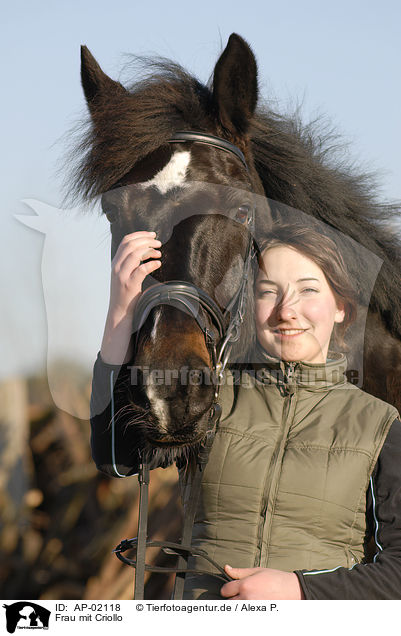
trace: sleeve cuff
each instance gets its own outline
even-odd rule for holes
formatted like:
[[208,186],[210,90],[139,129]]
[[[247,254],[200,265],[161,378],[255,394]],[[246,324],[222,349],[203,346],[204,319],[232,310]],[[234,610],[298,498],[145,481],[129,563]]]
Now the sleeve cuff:
[[310,600],[310,596],[307,588],[305,582],[303,575],[301,571],[298,570],[294,572],[297,576],[304,596],[305,601],[306,600]]
[[111,401],[111,396],[118,378],[122,374],[124,375],[129,374],[129,368],[130,364],[115,365],[106,363],[102,360],[101,355],[99,350],[93,369],[91,403],[90,412],[91,410],[91,418],[102,413],[107,408]]
[[96,359],[95,364],[97,363],[99,367],[104,369],[108,371],[113,370],[118,371],[122,368],[126,368],[131,365],[131,363],[113,364],[107,363],[102,359],[101,352],[99,351]]

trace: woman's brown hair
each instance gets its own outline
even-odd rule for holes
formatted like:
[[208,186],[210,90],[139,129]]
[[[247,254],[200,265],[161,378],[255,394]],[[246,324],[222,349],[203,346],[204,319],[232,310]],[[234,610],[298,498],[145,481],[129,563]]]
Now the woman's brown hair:
[[336,323],[333,334],[336,343],[341,347],[345,348],[344,337],[345,333],[349,327],[356,319],[357,307],[356,294],[351,285],[345,263],[337,246],[333,240],[311,228],[293,224],[276,224],[268,234],[263,237],[259,244],[259,266],[262,267],[262,254],[266,249],[281,245],[293,248],[312,261],[322,270],[337,302],[338,306],[344,309],[344,319],[342,323]]

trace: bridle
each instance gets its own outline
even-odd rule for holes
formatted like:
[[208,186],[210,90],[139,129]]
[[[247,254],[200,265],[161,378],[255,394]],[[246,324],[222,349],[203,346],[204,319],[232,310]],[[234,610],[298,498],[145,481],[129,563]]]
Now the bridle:
[[[182,598],[186,573],[206,574],[220,578],[226,582],[232,580],[216,562],[209,558],[205,551],[191,547],[192,530],[200,489],[202,476],[214,438],[222,410],[218,402],[219,388],[234,343],[238,341],[247,300],[247,284],[256,253],[254,240],[255,208],[247,206],[247,212],[240,221],[249,231],[242,278],[238,289],[223,312],[212,298],[205,292],[194,284],[184,281],[171,281],[154,284],[143,292],[135,309],[134,327],[137,331],[136,344],[138,344],[140,330],[154,307],[164,304],[180,308],[188,313],[193,317],[204,334],[205,342],[211,357],[215,392],[209,415],[207,431],[197,456],[197,468],[191,490],[191,497],[185,518],[181,543],[146,541],[149,473],[149,465],[141,455],[138,477],[140,488],[138,534],[136,538],[122,541],[114,550],[118,558],[123,562],[136,568],[134,599],[144,599],[144,571],[163,572],[175,572],[176,576],[173,596],[174,600]],[[179,131],[167,142],[172,143],[195,142],[215,147],[235,155],[245,167],[249,176],[249,169],[243,154],[237,146],[219,137],[192,131]],[[179,559],[176,568],[152,566],[145,564],[145,555],[146,547],[161,547],[165,553],[177,555]],[[215,567],[219,573],[187,569],[188,556],[202,557]],[[122,554],[130,548],[136,548],[136,560],[129,559]]]

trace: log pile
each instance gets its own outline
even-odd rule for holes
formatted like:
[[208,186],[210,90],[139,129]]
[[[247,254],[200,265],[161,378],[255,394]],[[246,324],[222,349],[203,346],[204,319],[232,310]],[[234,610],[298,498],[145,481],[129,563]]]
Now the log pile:
[[[122,539],[136,537],[139,488],[137,477],[113,479],[98,472],[91,458],[89,442],[89,423],[57,408],[52,401],[46,377],[8,379],[0,384],[0,499],[1,515],[0,538],[0,596],[4,599],[133,599],[134,569],[120,562],[111,551]],[[182,514],[175,466],[152,471],[149,492],[149,514],[148,537],[156,540],[178,541],[182,527]],[[145,599],[169,599],[173,584],[173,575],[146,573]],[[159,565],[175,563],[174,559],[151,547],[147,553],[147,562]],[[69,387],[69,400],[90,400],[90,377],[77,394],[77,387]]]

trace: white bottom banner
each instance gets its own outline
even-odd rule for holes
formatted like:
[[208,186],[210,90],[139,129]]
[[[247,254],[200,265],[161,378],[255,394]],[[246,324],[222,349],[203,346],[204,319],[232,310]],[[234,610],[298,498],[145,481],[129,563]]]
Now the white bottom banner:
[[276,633],[283,633],[279,630],[295,628],[298,634],[318,635],[340,629],[342,634],[351,634],[355,628],[360,630],[366,627],[371,631],[376,629],[382,632],[396,622],[401,608],[401,601],[245,601],[241,600],[223,601],[128,601],[82,601],[78,600],[50,601],[11,600],[1,602],[0,633],[22,635],[18,630],[45,630],[52,634],[70,634],[74,632],[89,634],[133,635],[139,629],[143,628],[151,635],[162,629],[164,633],[176,633],[179,628],[187,628],[196,633],[205,628],[215,631],[227,629],[233,634],[244,634],[244,630],[257,626],[267,630],[271,629]]

